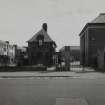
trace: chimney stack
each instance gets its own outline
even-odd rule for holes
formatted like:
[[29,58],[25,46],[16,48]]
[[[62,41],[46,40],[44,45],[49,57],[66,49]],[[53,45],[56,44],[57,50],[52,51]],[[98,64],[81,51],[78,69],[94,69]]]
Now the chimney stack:
[[4,41],[8,44],[9,44],[9,41]]
[[47,23],[43,23],[42,27],[47,33]]

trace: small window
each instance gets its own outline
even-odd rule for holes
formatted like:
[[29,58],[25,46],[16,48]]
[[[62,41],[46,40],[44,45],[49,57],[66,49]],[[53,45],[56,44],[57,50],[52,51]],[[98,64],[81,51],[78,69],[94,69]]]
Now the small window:
[[39,46],[43,45],[42,44],[42,40],[39,40]]
[[55,45],[53,43],[52,47],[55,48]]

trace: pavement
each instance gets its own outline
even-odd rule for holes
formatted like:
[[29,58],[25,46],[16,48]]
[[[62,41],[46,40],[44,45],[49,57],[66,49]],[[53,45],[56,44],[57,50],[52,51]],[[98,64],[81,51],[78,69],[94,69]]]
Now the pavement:
[[96,72],[92,69],[88,68],[85,68],[84,71],[76,68],[75,70],[74,68],[69,71],[63,72],[65,71],[60,72],[56,72],[52,70],[44,71],[40,71],[18,72],[0,72],[0,105],[105,105],[105,73]]
[[83,98],[57,98],[56,101],[56,105],[89,105],[85,99]]
[[55,71],[38,71],[40,72],[36,71],[22,72],[0,72],[0,78],[28,78],[41,77],[39,78],[44,77],[61,77],[76,78],[83,78],[94,79],[98,79],[105,78],[105,73],[97,72],[96,72],[93,70],[88,69],[86,70],[85,68],[85,71],[74,70],[68,71],[64,72],[66,71],[60,71],[62,72],[58,71],[59,72]]
[[75,79],[64,77],[51,78],[47,77],[41,78],[37,77],[39,78],[9,78],[11,79],[6,78],[0,79],[0,105],[105,105],[105,79],[87,79],[75,78]]

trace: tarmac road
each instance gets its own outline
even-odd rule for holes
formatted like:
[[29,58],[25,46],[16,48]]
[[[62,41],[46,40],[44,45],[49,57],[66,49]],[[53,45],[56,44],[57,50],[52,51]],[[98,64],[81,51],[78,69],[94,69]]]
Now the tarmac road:
[[[75,102],[75,99],[84,99],[87,104],[85,105],[105,105],[105,79],[96,79],[78,78],[65,78],[67,77],[59,78],[48,78],[43,77],[39,78],[9,78],[11,79],[4,78],[0,79],[0,105],[62,105],[56,103],[60,103],[56,100],[63,99],[67,99],[69,100],[74,99]],[[79,105],[81,104],[77,102],[78,104]],[[71,104],[69,105],[73,105],[75,104]],[[77,105],[76,103],[75,105]]]

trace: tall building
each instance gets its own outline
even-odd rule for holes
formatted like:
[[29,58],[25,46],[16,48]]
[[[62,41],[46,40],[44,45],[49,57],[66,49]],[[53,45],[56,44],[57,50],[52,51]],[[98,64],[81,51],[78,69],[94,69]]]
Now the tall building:
[[42,29],[38,32],[29,40],[28,41],[28,50],[29,64],[32,65],[37,65],[39,64],[47,66],[51,66],[53,63],[53,56],[55,52],[56,44],[50,37],[47,31],[47,25],[45,22],[42,26]]
[[100,13],[102,14],[98,14],[100,15],[94,19],[94,20],[89,23],[87,23],[79,35],[80,37],[80,47],[81,59],[81,63],[82,65],[91,66],[95,66],[97,65],[97,61],[98,51],[103,48],[104,48],[105,44],[105,13]]

